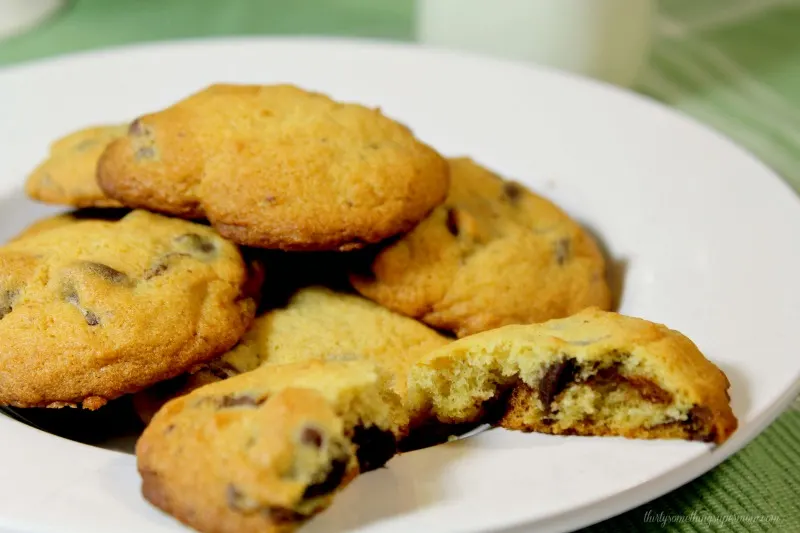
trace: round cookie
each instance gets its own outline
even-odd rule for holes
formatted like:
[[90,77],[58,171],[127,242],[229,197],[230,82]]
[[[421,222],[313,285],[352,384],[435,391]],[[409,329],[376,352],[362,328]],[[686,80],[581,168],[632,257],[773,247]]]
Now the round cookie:
[[633,438],[673,438],[722,443],[735,431],[737,421],[730,407],[729,382],[724,373],[705,357],[690,340],[678,332],[644,320],[590,308],[569,317],[531,325],[511,325],[463,338],[429,354],[410,369],[407,403],[414,418],[433,418],[445,424],[479,420],[496,423],[509,429],[571,435],[612,435]]
[[158,381],[171,378],[232,348],[254,319],[259,278],[250,274],[237,247],[205,226],[136,210],[116,222],[83,219],[27,235],[0,248],[0,404],[22,407],[53,407],[82,404],[85,408],[96,409],[115,397],[142,389]]
[[506,181],[469,159],[450,159],[451,186],[447,200],[412,231],[367,259],[371,264],[355,265],[350,281],[361,294],[392,310],[418,319],[438,329],[453,331],[459,337],[509,324],[526,324],[567,316],[590,306],[610,308],[610,292],[605,277],[604,259],[595,242],[580,226],[549,201],[532,193],[517,183]]
[[211,364],[216,373],[240,373],[252,370],[266,363],[287,363],[306,360],[340,360],[365,359],[377,365],[387,374],[389,386],[403,398],[406,392],[406,375],[410,366],[429,352],[448,344],[451,340],[421,323],[383,308],[359,296],[333,291],[323,287],[310,287],[297,291],[284,308],[277,309],[258,317],[236,347]]
[[222,235],[238,243],[256,247],[292,250],[351,250],[411,229],[445,198],[448,186],[447,164],[434,150],[418,141],[407,128],[382,115],[380,111],[353,104],[338,103],[325,96],[285,85],[271,86],[214,85],[162,111],[143,116],[131,124],[128,135],[110,144],[98,164],[98,182],[107,195],[130,207],[141,207],[186,218],[207,218]]
[[66,205],[80,208],[87,207],[121,207],[120,203],[107,197],[101,190],[97,183],[96,172],[98,160],[109,143],[125,135],[127,126],[116,125],[90,127],[70,134],[56,141],[51,145],[49,157],[34,170],[28,178],[25,187],[26,194],[33,199],[50,204]]
[[136,395],[133,401],[138,413],[145,422],[170,398],[184,394],[209,383],[252,371],[268,363],[278,364],[312,360],[367,360],[379,366],[387,376],[387,385],[403,398],[406,392],[406,374],[411,365],[429,352],[448,344],[451,340],[415,320],[392,312],[359,296],[338,292],[322,287],[307,287],[297,291],[282,308],[272,310],[258,317],[236,347],[197,371],[154,386]]
[[201,388],[170,402],[158,412],[136,445],[138,468],[143,480],[142,493],[148,501],[199,531],[221,533],[290,531],[328,506],[336,493],[358,474],[383,466],[396,452],[396,435],[402,435],[407,421],[397,397],[387,392],[380,375],[372,365],[362,361],[340,362],[316,361],[285,365],[266,365],[258,370]]

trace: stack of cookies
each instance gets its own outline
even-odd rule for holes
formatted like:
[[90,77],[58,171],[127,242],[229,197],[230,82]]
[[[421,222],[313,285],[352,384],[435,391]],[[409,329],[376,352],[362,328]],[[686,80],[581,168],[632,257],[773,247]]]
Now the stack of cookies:
[[722,443],[736,428],[725,375],[684,336],[661,325],[613,313],[603,257],[593,238],[556,205],[466,158],[445,159],[406,128],[376,110],[287,86],[213,85],[169,107],[124,124],[88,128],[54,142],[49,157],[29,177],[25,191],[35,200],[79,209],[37,222],[0,249],[0,404],[19,408],[76,407],[97,411],[116,398],[130,397],[147,426],[135,449],[146,499],[199,531],[235,532],[289,531],[328,506],[334,494],[357,476],[385,464],[394,454],[440,443],[482,424],[554,434],[686,439]]

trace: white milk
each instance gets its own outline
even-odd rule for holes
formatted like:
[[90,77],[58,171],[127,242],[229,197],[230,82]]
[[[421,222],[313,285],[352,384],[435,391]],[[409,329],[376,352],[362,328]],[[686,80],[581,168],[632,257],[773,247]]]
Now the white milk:
[[655,11],[655,0],[417,0],[417,34],[421,42],[444,47],[465,49],[510,58],[535,62],[582,74],[621,85],[629,85],[646,59],[649,50]]
[[62,7],[64,0],[0,0],[0,39],[8,37],[22,33],[36,26],[44,21]]

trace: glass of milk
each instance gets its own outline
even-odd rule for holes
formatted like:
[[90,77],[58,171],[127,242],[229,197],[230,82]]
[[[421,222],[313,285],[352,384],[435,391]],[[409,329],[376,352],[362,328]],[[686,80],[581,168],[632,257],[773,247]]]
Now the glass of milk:
[[509,58],[534,62],[581,74],[623,86],[630,86],[647,57],[651,41],[655,11],[655,0],[417,0],[417,36],[421,42],[437,46],[464,49]]
[[65,0],[0,0],[0,39],[20,34],[40,24],[55,13],[65,4]]

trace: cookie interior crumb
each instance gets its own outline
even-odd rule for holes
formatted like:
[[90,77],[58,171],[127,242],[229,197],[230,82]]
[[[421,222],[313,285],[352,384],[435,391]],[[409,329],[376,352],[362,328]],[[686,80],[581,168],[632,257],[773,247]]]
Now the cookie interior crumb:
[[[548,344],[534,342],[531,337],[521,340],[516,333],[535,326],[510,326],[493,331],[484,343],[478,335],[457,342],[435,352],[421,364],[414,365],[409,376],[409,403],[412,416],[419,420],[431,416],[443,423],[494,422],[511,429],[559,434],[600,435],[617,435],[639,438],[674,438],[722,442],[736,428],[736,422],[727,404],[727,381],[722,373],[704,358],[702,363],[713,369],[713,378],[718,380],[721,374],[724,386],[717,388],[715,401],[702,402],[691,380],[697,377],[696,370],[681,360],[675,361],[685,365],[685,380],[681,378],[682,368],[665,369],[670,363],[652,356],[643,346],[622,347],[612,343],[602,345],[604,339],[585,339],[567,349],[564,341]],[[495,405],[499,398],[503,403],[499,414]],[[592,349],[582,349],[596,343]]]

